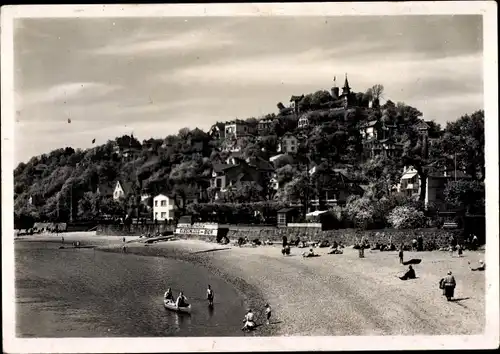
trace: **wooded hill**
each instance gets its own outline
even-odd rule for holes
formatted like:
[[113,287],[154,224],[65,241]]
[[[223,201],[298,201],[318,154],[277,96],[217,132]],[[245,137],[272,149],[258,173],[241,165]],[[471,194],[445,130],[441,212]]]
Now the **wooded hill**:
[[[368,107],[370,91],[354,94],[355,102],[350,102],[349,109],[339,110],[339,103],[325,90],[300,97],[298,115],[291,110],[262,117],[273,121],[269,129],[256,136],[244,138],[240,143],[244,157],[259,157],[267,161],[276,154],[278,140],[286,133],[292,133],[301,138],[299,150],[294,156],[285,156],[275,161],[277,179],[283,187],[275,194],[270,194],[268,188],[260,188],[258,193],[251,186],[229,194],[221,202],[277,200],[284,202],[303,199],[307,187],[313,192],[321,189],[319,178],[341,167],[353,179],[369,187],[364,197],[375,201],[391,195],[391,186],[400,179],[403,166],[413,166],[423,178],[433,169],[454,168],[456,162],[458,169],[470,175],[481,186],[484,179],[484,111],[479,111],[448,124],[443,131],[439,125],[427,120],[429,142],[428,151],[423,151],[420,126],[424,121],[420,110],[402,103],[394,103],[390,100],[380,107]],[[139,204],[141,194],[169,193],[177,198],[184,198],[191,194],[202,195],[202,201],[210,202],[210,178],[214,164],[224,161],[230,153],[222,150],[223,142],[198,129],[183,128],[176,135],[169,135],[163,139],[150,139],[139,142],[135,137],[126,135],[90,149],[61,148],[31,159],[26,163],[21,163],[14,169],[14,208],[17,217],[29,215],[35,219],[45,221],[68,220],[70,213],[70,200],[73,200],[73,214],[75,218],[88,219],[96,217],[98,213],[117,214],[128,212]],[[367,160],[363,155],[363,140],[359,128],[365,123],[374,120],[398,127],[393,138],[403,144],[403,153],[397,158],[379,157]],[[98,187],[115,183],[119,180],[131,187],[130,197],[119,204],[96,194]],[[317,181],[309,182],[305,170],[311,163],[317,166]],[[297,119],[307,113],[311,125],[302,129],[297,129]],[[458,203],[463,203],[464,192],[460,191],[456,197]],[[247,123],[257,125],[260,119],[248,118]]]

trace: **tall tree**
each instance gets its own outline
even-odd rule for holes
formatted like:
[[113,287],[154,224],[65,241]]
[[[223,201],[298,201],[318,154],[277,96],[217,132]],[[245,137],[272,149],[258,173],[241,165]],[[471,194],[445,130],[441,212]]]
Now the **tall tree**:
[[485,149],[484,126],[484,110],[479,110],[470,115],[467,114],[459,118],[457,121],[448,123],[441,137],[435,140],[432,145],[431,155],[437,160],[440,167],[450,170],[454,170],[456,164],[457,171],[463,171],[476,180],[483,181],[485,177]]

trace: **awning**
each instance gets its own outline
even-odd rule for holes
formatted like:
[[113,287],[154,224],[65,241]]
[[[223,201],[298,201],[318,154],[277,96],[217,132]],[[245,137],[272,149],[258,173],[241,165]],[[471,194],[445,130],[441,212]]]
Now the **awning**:
[[408,171],[410,172],[406,172],[401,178],[402,180],[414,178],[413,177],[418,174],[417,173],[416,171]]
[[317,211],[311,212],[306,214],[306,217],[311,216],[319,216],[321,214],[328,212],[327,210],[325,211]]

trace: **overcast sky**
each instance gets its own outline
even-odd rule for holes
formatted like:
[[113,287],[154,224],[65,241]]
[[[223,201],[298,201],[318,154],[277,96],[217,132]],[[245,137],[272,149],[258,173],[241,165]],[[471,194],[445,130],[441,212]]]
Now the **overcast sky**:
[[140,140],[151,137],[164,137],[184,127],[208,129],[216,121],[253,117],[277,111],[276,105],[280,100],[287,105],[291,95],[331,89],[334,75],[340,85],[347,71],[351,87],[356,91],[363,91],[375,84],[384,84],[385,98],[410,104],[422,111],[426,119],[443,123],[483,108],[482,20],[480,16],[309,17],[190,18],[40,19],[16,19],[14,45],[16,108],[15,163],[60,147],[89,148],[94,137],[98,145],[123,134],[134,133]]

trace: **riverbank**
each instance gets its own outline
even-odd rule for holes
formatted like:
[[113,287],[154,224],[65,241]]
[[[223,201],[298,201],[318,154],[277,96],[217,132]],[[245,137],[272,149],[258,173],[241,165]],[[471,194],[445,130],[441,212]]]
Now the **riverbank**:
[[[405,252],[405,259],[417,258],[422,260],[421,264],[414,266],[418,279],[402,281],[397,277],[408,268],[399,264],[397,252],[366,251],[363,259],[358,258],[357,250],[346,248],[343,255],[326,255],[327,249],[314,249],[320,257],[304,259],[301,255],[303,249],[292,248],[292,256],[283,257],[279,246],[244,247],[224,246],[201,241],[181,240],[163,242],[147,245],[137,242],[138,238],[128,238],[127,252],[137,254],[181,259],[205,266],[237,287],[251,300],[250,304],[258,315],[266,300],[273,308],[273,325],[261,327],[256,335],[414,335],[442,335],[481,334],[485,329],[485,285],[484,272],[470,272],[467,262],[476,263],[485,256],[483,252],[464,252],[464,258],[453,257],[447,252]],[[122,237],[80,234],[64,236],[66,240],[97,244],[102,251],[122,252]],[[451,269],[457,280],[456,301],[447,303],[438,287],[438,281]]]
[[[397,252],[366,251],[364,260],[359,258],[357,250],[345,249],[343,255],[327,255],[327,249],[315,249],[320,257],[304,259],[301,255],[303,249],[292,248],[292,256],[283,257],[278,246],[243,247],[225,246],[195,240],[176,240],[146,246],[132,243],[127,245],[127,252],[138,254],[170,257],[182,259],[202,265],[221,275],[241,288],[241,283],[260,290],[265,301],[269,302],[273,309],[274,324],[266,328],[276,335],[425,335],[480,334],[485,328],[485,296],[484,273],[470,271],[466,262],[477,263],[485,255],[479,252],[466,252],[462,258],[452,257],[446,252],[405,252],[405,259],[417,258],[422,259],[421,264],[414,266],[418,279],[402,282],[398,277],[408,268],[399,264]],[[438,281],[451,269],[457,279],[456,302],[447,302],[438,288]],[[108,251],[122,252],[117,246],[107,246]],[[254,301],[251,306],[258,309],[264,305]]]

